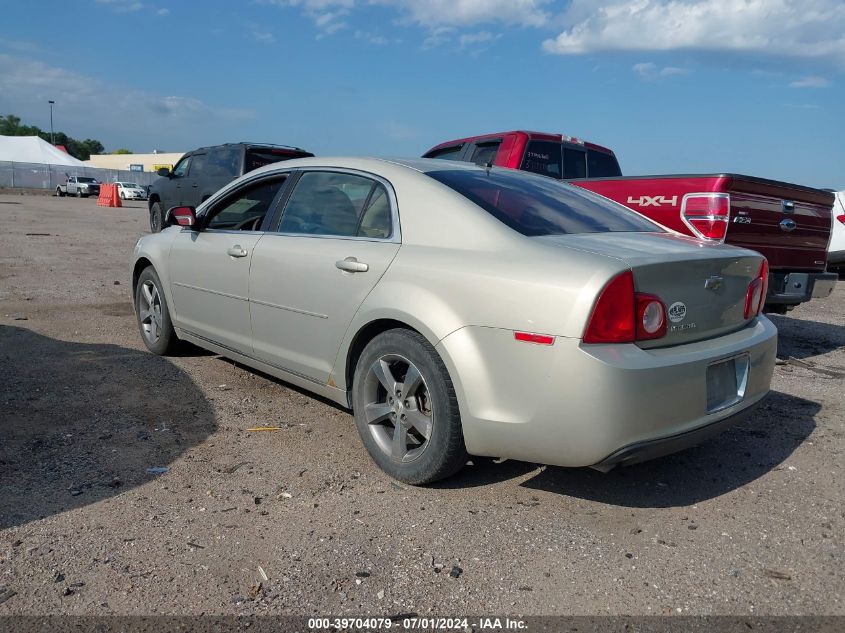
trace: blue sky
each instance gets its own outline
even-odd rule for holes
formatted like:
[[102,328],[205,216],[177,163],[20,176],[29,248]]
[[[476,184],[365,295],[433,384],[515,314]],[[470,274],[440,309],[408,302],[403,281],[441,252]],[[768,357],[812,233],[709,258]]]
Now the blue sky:
[[15,113],[27,122],[49,129],[48,99],[55,99],[54,127],[78,138],[95,137],[110,149],[182,151],[217,142],[252,140],[298,145],[318,154],[417,156],[434,144],[461,136],[514,129],[561,132],[594,141],[615,150],[625,174],[731,171],[845,190],[845,3],[840,0],[386,0],[282,0],[178,2],[174,0],[66,0],[62,2],[6,0],[0,30],[0,114]]

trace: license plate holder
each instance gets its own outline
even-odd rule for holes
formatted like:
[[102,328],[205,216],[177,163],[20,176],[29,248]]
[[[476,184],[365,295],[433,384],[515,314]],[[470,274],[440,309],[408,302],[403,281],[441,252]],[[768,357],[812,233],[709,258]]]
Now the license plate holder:
[[708,365],[706,373],[707,393],[707,413],[713,413],[728,408],[738,403],[744,398],[747,384],[750,362],[748,354],[744,354],[722,360]]

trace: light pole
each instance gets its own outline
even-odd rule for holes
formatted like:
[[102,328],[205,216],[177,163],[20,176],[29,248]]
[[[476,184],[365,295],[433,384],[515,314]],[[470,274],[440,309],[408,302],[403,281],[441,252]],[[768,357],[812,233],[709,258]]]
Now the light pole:
[[50,126],[51,140],[51,144],[54,145],[53,120],[53,105],[56,103],[53,99],[48,101],[50,108]]

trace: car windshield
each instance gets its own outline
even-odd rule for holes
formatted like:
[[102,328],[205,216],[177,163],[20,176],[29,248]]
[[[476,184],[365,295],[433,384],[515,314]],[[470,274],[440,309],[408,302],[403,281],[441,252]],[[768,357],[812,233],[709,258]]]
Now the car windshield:
[[462,195],[514,230],[526,236],[538,236],[585,233],[624,232],[663,232],[659,226],[623,206],[587,191],[556,180],[519,171],[502,169],[476,170],[432,170],[427,175]]
[[83,183],[88,183],[97,184],[98,182],[96,179],[87,177],[78,177],[76,182]]

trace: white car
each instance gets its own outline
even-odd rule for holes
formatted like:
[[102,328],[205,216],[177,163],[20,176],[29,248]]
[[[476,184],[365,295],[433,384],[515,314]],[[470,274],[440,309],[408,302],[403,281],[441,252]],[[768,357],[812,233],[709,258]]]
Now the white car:
[[130,182],[116,182],[120,198],[122,199],[139,200],[145,200],[147,196],[146,190],[138,184]]
[[830,243],[828,249],[828,262],[829,268],[838,269],[845,273],[845,191],[840,191],[835,193],[836,197],[832,210],[833,218]]

